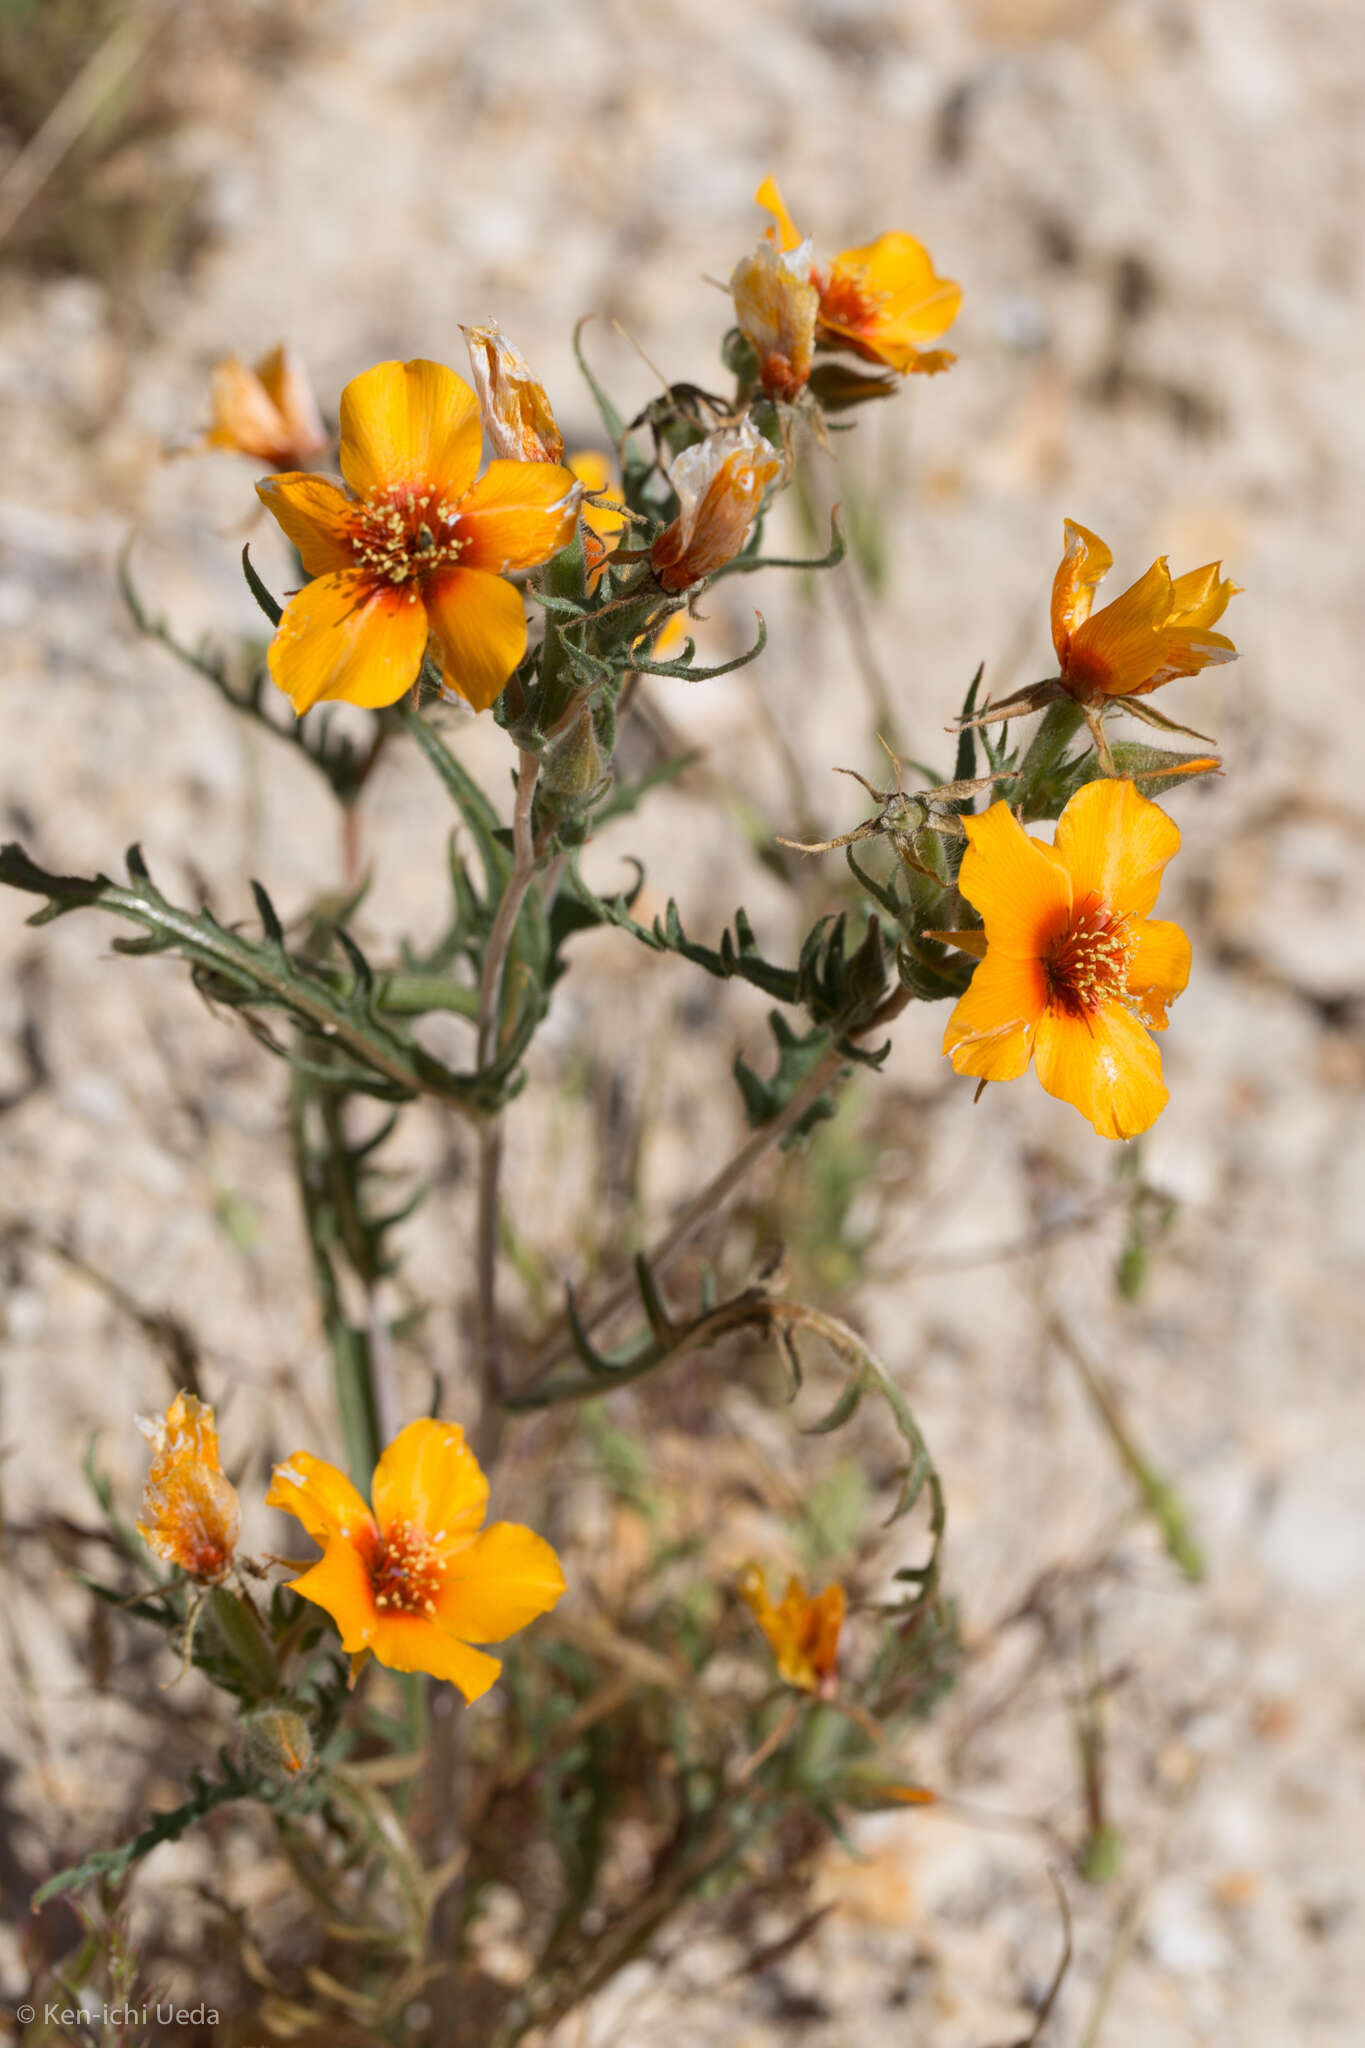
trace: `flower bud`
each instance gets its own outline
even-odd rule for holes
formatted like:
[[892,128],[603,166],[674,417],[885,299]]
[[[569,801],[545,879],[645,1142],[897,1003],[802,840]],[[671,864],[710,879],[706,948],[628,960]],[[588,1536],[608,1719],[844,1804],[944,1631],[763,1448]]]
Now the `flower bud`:
[[462,328],[468,346],[473,382],[479,401],[484,428],[498,456],[519,461],[560,463],[565,447],[546,393],[518,351],[503,337],[495,323],[487,327]]
[[743,548],[767,488],[782,468],[780,455],[746,417],[738,425],[722,428],[682,452],[673,464],[669,477],[680,504],[679,516],[657,537],[651,550],[651,565],[663,590],[678,591],[730,562]]
[[313,1743],[307,1723],[299,1713],[289,1708],[268,1706],[243,1715],[242,1726],[248,1749],[254,1761],[287,1778],[297,1778],[311,1770],[315,1761]]

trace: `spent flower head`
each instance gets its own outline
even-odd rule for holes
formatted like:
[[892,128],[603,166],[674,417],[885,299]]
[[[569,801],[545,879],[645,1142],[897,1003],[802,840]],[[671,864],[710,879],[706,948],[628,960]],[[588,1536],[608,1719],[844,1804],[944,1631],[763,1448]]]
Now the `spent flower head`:
[[813,363],[819,296],[811,277],[811,247],[808,241],[785,253],[764,240],[753,255],[738,262],[729,278],[737,324],[758,358],[760,384],[772,398],[790,403],[798,399],[809,381]]
[[463,327],[485,432],[498,456],[519,461],[561,463],[564,455],[564,443],[548,397],[521,354],[504,337],[495,322],[485,327]]
[[774,1653],[780,1677],[796,1689],[829,1695],[835,1690],[839,1640],[846,1609],[844,1589],[835,1582],[813,1596],[799,1577],[791,1576],[780,1604],[771,1603],[763,1571],[755,1564],[749,1564],[741,1574],[738,1588]]
[[231,1567],[240,1533],[240,1511],[237,1493],[222,1471],[213,1409],[185,1390],[176,1395],[163,1418],[137,1417],[137,1425],[152,1446],[153,1456],[146,1482],[138,1532],[154,1555],[205,1584],[222,1581]]
[[432,361],[382,362],[349,383],[342,395],[340,465],[345,482],[302,473],[277,475],[257,485],[258,493],[296,548],[312,580],[290,600],[269,649],[270,674],[300,714],[324,698],[377,708],[394,703],[416,682],[430,638],[446,684],[479,711],[491,707],[526,650],[527,630],[521,595],[504,577],[540,565],[572,539],[582,488],[566,468],[554,463],[496,460],[476,482],[482,439],[478,402],[469,386],[451,370]]
[[664,591],[679,592],[732,560],[743,549],[767,489],[782,469],[782,458],[746,415],[736,424],[720,428],[681,452],[668,473],[680,507],[677,518],[655,539],[649,555],[654,574]]
[[292,1583],[292,1589],[333,1615],[345,1650],[358,1659],[369,1653],[388,1667],[450,1679],[471,1702],[487,1691],[500,1674],[501,1662],[470,1645],[501,1641],[553,1607],[566,1587],[558,1556],[543,1538],[523,1526],[499,1522],[483,1530],[489,1484],[458,1425],[423,1418],[408,1424],[385,1450],[373,1475],[372,1512],[349,1479],[332,1465],[301,1451],[276,1467],[266,1503],[295,1515],[325,1552],[321,1560]]

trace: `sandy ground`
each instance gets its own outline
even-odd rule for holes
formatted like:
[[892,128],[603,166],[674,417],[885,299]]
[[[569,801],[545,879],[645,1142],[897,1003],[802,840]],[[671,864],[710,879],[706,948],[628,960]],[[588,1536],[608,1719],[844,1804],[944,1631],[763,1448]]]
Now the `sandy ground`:
[[[878,507],[889,571],[869,632],[909,749],[944,758],[943,726],[978,659],[997,692],[1046,672],[1046,595],[1066,514],[1110,540],[1125,582],[1167,550],[1177,570],[1221,554],[1244,591],[1228,618],[1242,662],[1168,691],[1170,712],[1222,737],[1228,780],[1172,799],[1186,842],[1164,900],[1193,933],[1196,969],[1164,1047],[1173,1102],[1141,1151],[1144,1179],[1179,1205],[1136,1304],[1115,1297],[1117,1154],[1029,1081],[972,1103],[937,1060],[942,1013],[912,1012],[856,1112],[895,1134],[858,1214],[876,1243],[854,1310],[902,1373],[944,1472],[951,1508],[949,1569],[974,1655],[913,1764],[950,1796],[938,1813],[867,1822],[820,1879],[837,1908],[805,1950],[740,1986],[721,1925],[614,1986],[580,2038],[634,2048],[676,2037],[737,2048],[898,2040],[977,2048],[1024,2034],[1061,1940],[1047,1876],[1084,1832],[1072,1709],[1091,1650],[1107,1680],[1107,1812],[1123,1851],[1109,1883],[1066,1875],[1077,1949],[1049,2037],[1084,2048],[1334,2048],[1365,2037],[1362,1914],[1365,1520],[1359,1363],[1365,1230],[1365,750],[1357,707],[1365,616],[1365,360],[1357,200],[1365,167],[1365,13],[1334,0],[930,0],[474,6],[317,0],[276,68],[249,73],[218,56],[173,147],[207,179],[215,235],[191,276],[142,284],[143,330],[88,281],[7,282],[0,304],[0,810],[40,859],[73,872],[111,866],[137,836],[163,881],[240,914],[254,873],[291,909],[335,874],[335,823],[304,770],[250,735],[126,625],[111,583],[113,551],[135,523],[142,577],[186,630],[252,625],[233,559],[250,475],[230,459],[160,460],[201,422],[208,364],[291,338],[331,406],[345,377],[391,353],[462,360],[457,323],[494,315],[538,365],[572,441],[593,436],[568,337],[581,312],[615,316],[671,377],[709,378],[727,308],[711,287],[756,235],[753,187],[769,169],[828,251],[904,224],[966,288],[953,374],[908,390],[841,448],[836,494]],[[326,1432],[325,1378],[290,1187],[277,1155],[281,1071],[191,996],[173,966],[118,962],[89,918],[32,934],[14,898],[0,904],[0,1228],[20,1218],[198,1331],[235,1457]],[[128,1416],[165,1398],[157,1354],[79,1271],[5,1236],[3,1443],[6,1514],[85,1513],[77,1464],[90,1429],[129,1494],[141,1467]],[[659,690],[658,702],[778,832],[794,822],[770,724],[785,734],[824,830],[859,816],[832,764],[877,773],[869,704],[838,605],[763,587],[771,649],[746,677]],[[693,1017],[684,966],[643,984],[624,939],[585,947],[536,1070],[551,1079],[630,990],[633,1031],[609,1061],[662,1115],[642,1176],[649,1213],[662,1220],[736,1129],[725,1070],[735,1042],[761,1047],[763,1000],[737,994]],[[46,1834],[67,1850],[88,1837],[94,1782],[129,1740],[114,1685],[92,1703],[70,1647],[75,1608],[35,1574],[12,1574],[5,1714]],[[1137,1436],[1181,1489],[1209,1559],[1205,1584],[1184,1585],[1142,1523],[1073,1375],[1043,1333],[1059,1313],[1113,1380]],[[442,808],[414,762],[393,759],[374,784],[365,822],[376,877],[361,936],[439,915]],[[731,912],[745,843],[730,811],[699,836],[693,798],[670,797],[591,856],[604,886],[631,845],[702,933]],[[458,1373],[465,1187],[435,1124],[412,1147],[439,1182],[414,1250],[440,1368]],[[593,345],[628,405],[650,396],[650,371],[605,325]],[[752,622],[727,599],[703,630],[704,652],[729,651]],[[497,787],[504,742],[471,722],[460,743]],[[1099,1206],[1102,1219],[1025,1257],[997,1255]],[[746,897],[781,938],[787,903],[760,875]],[[28,1094],[24,1024],[38,1031],[45,1081]],[[543,1195],[522,1158],[512,1184],[531,1212]],[[49,1703],[36,1723],[19,1656]]]

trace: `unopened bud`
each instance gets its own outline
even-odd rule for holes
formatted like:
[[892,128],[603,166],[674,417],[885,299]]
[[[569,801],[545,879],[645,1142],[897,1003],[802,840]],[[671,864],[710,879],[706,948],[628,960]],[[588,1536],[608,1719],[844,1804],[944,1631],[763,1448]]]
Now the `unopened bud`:
[[248,1751],[255,1762],[288,1778],[296,1778],[311,1770],[315,1760],[312,1738],[306,1720],[295,1710],[282,1707],[265,1707],[242,1716],[242,1725]]

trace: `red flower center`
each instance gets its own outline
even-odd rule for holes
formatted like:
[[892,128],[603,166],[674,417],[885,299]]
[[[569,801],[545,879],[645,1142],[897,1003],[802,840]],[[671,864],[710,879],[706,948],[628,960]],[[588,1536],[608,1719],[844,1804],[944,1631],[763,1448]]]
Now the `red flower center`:
[[826,274],[812,273],[812,280],[817,286],[820,296],[820,317],[825,324],[843,331],[861,332],[875,324],[880,296],[867,291],[852,275],[832,270]]
[[413,1524],[397,1523],[385,1533],[369,1570],[377,1608],[386,1612],[430,1617],[435,1611],[435,1596],[441,1585],[444,1566],[439,1552],[425,1531]]
[[1047,951],[1042,960],[1047,981],[1049,1005],[1075,1017],[1094,1015],[1106,1002],[1126,1000],[1129,967],[1137,946],[1125,916],[1118,916],[1092,896],[1076,906],[1066,928]]
[[457,560],[465,545],[458,533],[458,506],[431,490],[398,489],[367,498],[357,508],[352,524],[351,542],[356,566],[379,580],[398,586]]

